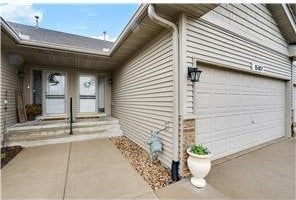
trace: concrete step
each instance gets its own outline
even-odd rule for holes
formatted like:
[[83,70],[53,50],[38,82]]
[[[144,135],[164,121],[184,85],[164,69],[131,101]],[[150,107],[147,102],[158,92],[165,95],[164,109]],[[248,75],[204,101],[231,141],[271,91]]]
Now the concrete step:
[[8,133],[6,136],[5,141],[15,141],[28,140],[43,139],[62,136],[69,135],[69,131],[66,129],[59,129],[61,130],[51,131],[44,131],[36,132],[38,131],[32,132],[24,132]]
[[[26,124],[18,124],[14,126],[9,128],[5,138],[6,143],[19,142],[17,143],[26,142],[44,140],[63,138],[69,136],[70,131],[70,127],[69,122],[53,122],[55,121],[47,122],[30,122]],[[115,132],[122,135],[122,131],[118,120],[114,118],[106,118],[102,119],[77,120],[73,125],[73,135],[105,135],[109,132]]]
[[[9,132],[7,135],[6,140],[13,141],[11,140],[17,141],[24,140],[45,139],[53,137],[69,135],[70,131],[70,129],[69,128],[61,127],[62,128],[46,129],[42,129],[39,131],[23,131]],[[101,133],[105,131],[111,130],[113,131],[117,130],[120,131],[120,125],[118,124],[113,124],[107,125],[103,124],[105,125],[88,126],[88,127],[84,126],[80,127],[81,126],[77,126],[73,127],[73,134],[75,135],[84,134],[88,134]]]
[[[40,130],[44,131],[49,130],[54,130],[58,129],[58,130],[62,128],[69,129],[70,123],[69,125],[69,121],[50,121],[52,122],[47,121],[45,122],[41,121],[38,121],[34,122],[29,122],[25,124],[17,124],[7,129],[8,133],[13,132],[29,132],[27,131],[33,132],[35,131],[40,132]],[[98,126],[115,124],[119,124],[119,120],[112,118],[107,118],[109,119],[105,119],[91,120],[92,119],[86,120],[78,120],[73,123],[73,127],[81,127]]]
[[104,120],[76,120],[74,124],[73,122],[73,127],[84,127],[95,126],[108,125],[119,124],[119,120],[112,118],[114,119]]
[[[19,127],[11,129],[8,132],[9,135],[33,135],[31,136],[38,135],[57,135],[67,133],[70,131],[70,127],[69,123],[65,124],[59,124],[58,126],[54,125],[47,125],[38,127],[38,128],[34,127],[30,129],[31,128],[25,127]],[[73,128],[73,133],[78,133],[90,131],[98,131],[105,130],[113,128],[120,128],[120,127],[119,123],[111,122],[107,122],[109,123],[73,123],[72,129]]]
[[85,133],[89,134],[92,133],[96,133],[103,132],[109,130],[120,130],[120,125],[106,125],[102,126],[90,127],[77,128],[73,128],[73,133],[76,135],[81,134],[85,134]]
[[113,137],[122,136],[122,130],[118,130],[114,131],[109,130],[101,133],[83,134],[75,135],[71,135],[57,136],[45,139],[24,140],[18,141],[6,141],[5,144],[7,146],[17,146],[28,147],[46,145],[51,144],[55,144],[72,142],[88,140],[100,138],[108,138]]

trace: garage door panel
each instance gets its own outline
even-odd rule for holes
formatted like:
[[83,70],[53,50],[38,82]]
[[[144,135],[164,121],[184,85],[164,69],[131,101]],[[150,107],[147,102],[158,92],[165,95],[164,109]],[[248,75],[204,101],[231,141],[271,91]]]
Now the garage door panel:
[[234,93],[230,93],[228,101],[229,101],[230,108],[231,107],[239,107],[241,103],[241,98],[239,93],[233,94]]
[[200,102],[197,107],[199,109],[203,108],[207,108],[211,106],[212,105],[212,101],[211,96],[209,92],[202,92],[198,95],[200,95]]
[[214,117],[212,120],[216,123],[212,124],[214,125],[214,129],[215,131],[224,130],[229,128],[228,122],[229,122],[228,118],[224,115],[218,117]]
[[241,119],[241,115],[231,115],[228,117],[229,129],[238,128],[242,125],[240,123]]
[[241,139],[242,139],[240,135],[239,135],[229,138],[228,148],[228,152],[232,152],[230,151],[238,149],[240,148],[242,144],[241,143]]
[[205,92],[212,91],[214,88],[214,86],[209,82],[205,83],[202,83],[200,84],[198,89],[199,89],[200,92]]
[[212,119],[211,121],[211,118],[203,118],[205,119],[200,119],[196,121],[196,124],[199,124],[195,126],[199,129],[198,130],[200,135],[212,133],[210,132],[213,132],[213,127],[211,123]]
[[213,146],[212,153],[218,155],[224,153],[226,150],[227,152],[228,140],[226,139],[221,139],[223,140],[219,140],[213,141]]
[[213,94],[212,93],[211,98],[213,98],[213,102],[215,106],[213,107],[227,107],[227,104],[226,103],[228,99],[227,97],[227,93],[219,93],[217,92]]
[[285,82],[279,80],[232,71],[219,68],[200,66],[203,72],[201,80],[197,85],[197,105],[195,105],[197,109],[196,130],[196,142],[207,145],[214,155],[214,159],[236,152],[267,141],[284,136],[285,124]]

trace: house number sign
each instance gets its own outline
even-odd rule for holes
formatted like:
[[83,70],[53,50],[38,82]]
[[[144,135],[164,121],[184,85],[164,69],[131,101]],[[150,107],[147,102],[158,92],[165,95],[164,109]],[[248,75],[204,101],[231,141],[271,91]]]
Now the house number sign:
[[256,71],[260,71],[260,72],[264,71],[264,66],[258,63],[252,63],[252,70]]

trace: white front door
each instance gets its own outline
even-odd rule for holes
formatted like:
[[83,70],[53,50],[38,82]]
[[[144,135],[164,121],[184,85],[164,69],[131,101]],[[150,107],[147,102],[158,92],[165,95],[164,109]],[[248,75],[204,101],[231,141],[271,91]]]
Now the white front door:
[[54,72],[45,72],[45,100],[45,112],[44,114],[48,115],[59,114],[63,114],[66,112],[65,97],[66,85],[65,87],[66,81],[65,75],[64,73]]
[[79,112],[82,113],[95,113],[96,111],[96,76],[94,75],[80,75],[79,78],[79,106],[80,104]]

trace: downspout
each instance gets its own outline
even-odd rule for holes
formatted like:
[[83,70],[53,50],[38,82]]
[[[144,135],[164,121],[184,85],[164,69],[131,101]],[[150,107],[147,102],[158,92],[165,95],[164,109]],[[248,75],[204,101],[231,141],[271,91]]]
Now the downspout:
[[171,172],[172,180],[174,181],[178,181],[179,179],[179,125],[179,72],[179,68],[178,64],[179,60],[179,50],[178,39],[179,41],[178,29],[176,25],[170,21],[167,20],[163,18],[156,14],[155,10],[153,5],[150,4],[148,8],[148,14],[151,20],[164,27],[172,29],[172,36],[173,58],[173,111],[173,148],[172,161]]
[[294,76],[296,72],[296,57],[292,57],[292,67],[291,65],[292,69],[292,136],[296,136],[296,95],[295,95],[296,93],[295,88],[296,90],[296,83],[295,81],[296,77],[294,77]]

